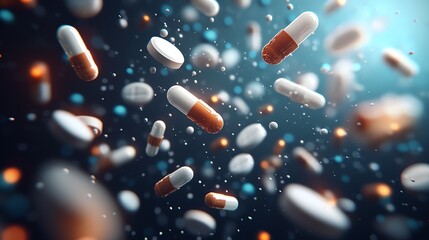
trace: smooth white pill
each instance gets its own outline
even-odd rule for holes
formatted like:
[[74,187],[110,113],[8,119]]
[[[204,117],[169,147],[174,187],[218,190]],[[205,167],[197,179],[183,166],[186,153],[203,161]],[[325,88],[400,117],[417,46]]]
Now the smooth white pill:
[[266,130],[265,129],[261,124],[257,123],[249,125],[248,126],[241,130],[237,136],[236,141],[236,145],[240,148],[244,150],[249,150],[256,147],[257,146],[264,140],[267,134]]
[[216,16],[218,13],[220,8],[218,2],[214,0],[191,0],[191,3],[200,11],[207,16],[210,17]]
[[196,46],[192,51],[190,57],[191,55],[191,62],[193,66],[200,68],[206,68],[208,67],[213,68],[217,66],[219,62],[219,53],[217,49],[213,46],[209,44],[204,43]]
[[303,165],[306,169],[310,171],[311,173],[319,175],[323,172],[323,168],[322,166],[312,154],[302,147],[297,147],[293,149],[292,154],[295,159],[299,161],[299,163]]
[[280,78],[275,81],[274,86],[275,91],[283,95],[289,97],[293,101],[301,104],[314,110],[324,107],[326,101],[324,97],[320,94],[313,91],[293,82],[283,78]]
[[184,62],[184,57],[180,50],[170,42],[162,38],[158,37],[152,37],[147,45],[147,49],[151,56],[160,63],[164,65],[169,68],[176,69],[180,68]]
[[216,230],[216,222],[214,218],[206,212],[198,210],[188,210],[184,215],[183,219],[184,223],[184,226],[187,231],[193,235],[198,236],[207,236],[211,233]]
[[421,193],[425,193],[429,192],[429,164],[425,163],[418,163],[411,165],[404,169],[401,174],[401,182],[404,188],[410,191]]
[[250,173],[253,170],[254,166],[254,161],[253,157],[250,154],[244,153],[235,156],[231,159],[228,165],[228,169],[231,174],[234,175],[246,175]]
[[134,192],[127,190],[122,190],[124,191],[120,191],[117,197],[119,202],[124,209],[130,212],[135,212],[139,209],[140,205],[140,200],[138,196]]
[[154,93],[154,92],[151,86],[145,83],[141,82],[133,82],[135,83],[130,83],[124,86],[121,92],[122,99],[126,102],[126,103],[131,104],[138,106],[142,106],[148,104],[153,99]]

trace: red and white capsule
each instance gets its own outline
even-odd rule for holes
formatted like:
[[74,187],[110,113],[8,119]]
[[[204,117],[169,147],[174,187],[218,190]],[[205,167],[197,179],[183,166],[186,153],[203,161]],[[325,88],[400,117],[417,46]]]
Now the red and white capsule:
[[163,121],[159,120],[153,124],[153,125],[150,133],[147,140],[147,143],[145,151],[148,156],[153,157],[157,155],[159,150],[159,148],[164,137],[164,134],[166,129],[166,125]]
[[90,52],[87,48],[81,36],[77,30],[73,27],[68,25],[63,25],[58,28],[57,33],[57,37],[59,42],[66,54],[72,67],[79,78],[86,81],[90,81],[96,79],[99,73],[98,68]]
[[193,170],[189,167],[185,166],[180,168],[166,176],[156,183],[154,189],[157,196],[161,197],[165,197],[177,190],[183,186],[187,183],[193,178],[194,174]]
[[176,85],[170,88],[167,92],[167,98],[170,104],[172,105],[184,114],[191,120],[207,132],[213,134],[217,133],[222,129],[224,124],[223,119],[218,113],[203,101],[195,96],[184,88],[180,86]]
[[234,197],[222,194],[211,192],[205,195],[205,202],[208,207],[212,208],[221,209],[225,210],[232,211],[236,210],[238,207],[238,200]]

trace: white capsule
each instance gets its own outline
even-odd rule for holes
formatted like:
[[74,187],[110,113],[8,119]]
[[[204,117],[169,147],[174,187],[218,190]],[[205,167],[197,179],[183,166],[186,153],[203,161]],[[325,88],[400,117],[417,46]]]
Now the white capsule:
[[337,28],[325,38],[325,47],[329,53],[335,56],[342,55],[355,51],[363,46],[367,41],[368,36],[367,36],[366,32],[363,27],[359,25],[355,25],[347,24],[348,25],[343,25]]
[[232,105],[237,109],[237,113],[240,115],[245,115],[249,114],[250,110],[250,109],[246,102],[240,97],[233,97],[231,101]]
[[398,50],[391,48],[387,48],[383,50],[383,58],[384,60],[388,65],[396,70],[406,77],[411,77],[416,75],[419,71],[418,65],[407,56]]
[[156,183],[154,189],[157,196],[161,197],[165,197],[177,190],[183,186],[187,183],[193,179],[194,173],[192,169],[189,167],[185,166],[180,168],[169,174]]
[[211,192],[205,195],[205,202],[208,207],[212,208],[221,209],[229,211],[235,211],[238,207],[238,201],[235,197],[217,193]]
[[51,99],[51,79],[49,69],[49,67],[47,63],[40,61],[36,61],[30,68],[30,72],[32,92],[33,98],[36,102],[40,104],[44,104],[48,103]]
[[324,10],[326,14],[329,14],[339,9],[344,6],[347,2],[347,0],[327,0],[324,7]]
[[160,149],[161,151],[166,152],[170,150],[171,144],[169,140],[167,139],[163,139],[162,143],[161,141]]
[[414,192],[421,193],[425,193],[429,192],[429,164],[423,163],[417,163],[412,165],[411,165],[404,169],[401,174],[401,182],[404,188],[407,190]]
[[261,124],[257,123],[249,125],[248,126],[241,130],[237,136],[236,141],[236,145],[240,148],[244,150],[249,150],[256,147],[257,146],[264,140],[267,134],[266,130],[265,129]]
[[119,202],[125,210],[126,210],[130,212],[135,212],[139,209],[140,205],[140,200],[138,196],[133,192],[128,190],[124,190],[119,192],[117,197]]
[[208,17],[212,17],[217,15],[219,11],[219,7],[220,9],[218,2],[214,0],[191,0],[191,3],[200,11]]
[[255,52],[260,50],[261,48],[262,42],[261,29],[259,23],[252,21],[247,25],[247,35],[246,40],[247,42],[247,46],[250,50],[255,51]]
[[133,82],[135,83],[130,83],[124,86],[121,92],[122,99],[127,103],[132,104],[138,106],[142,106],[147,104],[153,99],[154,93],[154,92],[151,86],[145,83],[141,82]]
[[196,67],[201,68],[205,68],[209,67],[213,68],[217,66],[219,62],[219,53],[217,49],[213,46],[209,44],[204,43],[196,46],[192,51],[190,57],[191,55],[191,63]]
[[194,132],[194,128],[192,126],[188,126],[186,129],[186,133],[190,135],[192,135]]
[[124,146],[110,152],[106,157],[101,160],[99,166],[99,170],[103,170],[110,167],[118,167],[129,162],[134,159],[136,155],[136,151],[134,147],[130,146]]
[[158,37],[152,37],[147,45],[147,49],[151,56],[160,63],[171,69],[179,69],[184,62],[184,56],[178,48],[168,41],[162,38]]
[[103,6],[103,0],[66,0],[66,5],[71,13],[75,16],[79,18],[84,18],[84,19],[93,17],[97,15],[101,10]]
[[84,122],[90,129],[92,129],[95,136],[98,136],[102,134],[103,126],[103,122],[99,119],[95,117],[91,116],[85,116],[81,115],[83,116],[77,116],[80,120]]
[[235,48],[229,48],[222,53],[221,57],[222,61],[222,65],[227,69],[233,69],[240,61],[241,55],[240,57],[240,52]]
[[296,184],[290,184],[285,187],[281,196],[279,199],[279,205],[285,216],[290,220],[301,227],[323,237],[330,238],[336,238],[341,236],[344,232],[350,228],[350,221],[344,213],[336,206],[331,203],[318,193],[302,185]]
[[310,90],[315,91],[318,87],[319,83],[319,79],[317,75],[315,73],[309,72],[307,73],[305,73],[299,76],[297,80],[297,83],[309,89]]
[[353,70],[353,63],[350,59],[344,58],[346,59],[340,59],[333,65],[331,74],[329,76],[327,87],[327,95],[328,99],[334,106],[338,106],[346,100],[347,96],[349,96],[353,91],[356,88],[357,84],[355,81],[355,74]]
[[307,170],[314,174],[320,175],[323,171],[323,167],[322,166],[312,154],[302,147],[297,147],[293,149],[292,154],[295,159],[299,161],[299,163],[303,165]]
[[254,161],[253,157],[250,154],[244,153],[235,156],[231,159],[228,165],[228,169],[231,174],[234,175],[246,175],[250,173],[253,170],[254,166]]
[[270,194],[272,194],[276,193],[277,189],[277,185],[274,173],[272,172],[274,171],[265,171],[261,178],[261,181],[265,191]]
[[66,143],[71,145],[76,148],[84,148],[94,139],[94,135],[90,128],[80,119],[74,115],[68,112],[61,110],[57,110],[52,113],[51,120],[48,124],[52,134],[60,140]]
[[216,230],[216,222],[214,218],[212,216],[205,212],[198,210],[188,210],[184,215],[183,219],[184,223],[184,226],[187,231],[193,235],[198,236],[209,236],[212,232]]
[[165,129],[166,131],[166,126],[164,122],[160,120],[157,120],[153,125],[150,133],[148,137],[145,152],[148,156],[153,157],[157,155],[159,150],[159,148],[164,137]]
[[299,103],[312,109],[318,109],[324,107],[325,103],[325,98],[321,95],[304,87],[283,78],[280,78],[275,81],[274,85],[275,91],[283,95],[289,97],[293,101]]

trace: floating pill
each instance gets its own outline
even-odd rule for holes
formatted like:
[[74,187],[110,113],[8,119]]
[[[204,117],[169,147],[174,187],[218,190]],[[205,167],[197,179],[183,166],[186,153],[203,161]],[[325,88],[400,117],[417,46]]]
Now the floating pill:
[[216,151],[224,149],[228,147],[229,143],[228,139],[224,137],[221,137],[215,140],[210,144],[210,148],[212,151]]
[[209,67],[213,68],[217,66],[219,62],[219,53],[217,49],[213,46],[212,45],[203,43],[198,45],[192,50],[191,55],[191,61],[194,66],[200,68],[205,68]]
[[392,190],[390,186],[384,183],[380,182],[379,183],[375,183],[367,184],[362,187],[362,195],[366,197],[369,200],[377,200],[390,197],[392,194]]
[[336,11],[344,6],[347,2],[347,0],[327,0],[327,1],[324,6],[324,10],[326,14],[330,14],[335,11]]
[[255,52],[260,50],[261,49],[262,41],[261,30],[260,25],[256,22],[250,21],[247,27],[247,35],[246,39],[247,43],[247,46],[250,50],[255,51]]
[[337,204],[339,208],[346,212],[348,212],[350,213],[355,211],[356,209],[356,204],[351,200],[347,198],[340,198],[339,200],[338,198]]
[[299,76],[297,80],[297,83],[309,89],[310,90],[315,91],[318,87],[319,83],[319,79],[317,75],[315,73],[309,72],[307,73],[305,73]]
[[261,178],[261,181],[265,191],[270,194],[274,194],[277,190],[277,184],[276,182],[274,173],[271,171],[265,171]]
[[171,144],[169,140],[167,139],[163,139],[162,143],[161,141],[160,149],[161,151],[166,152],[170,150]]
[[264,140],[267,134],[266,130],[265,129],[261,124],[257,123],[249,125],[248,126],[241,130],[237,136],[236,141],[236,145],[240,148],[244,150],[249,150],[256,147],[257,146]]
[[122,98],[125,102],[138,106],[142,106],[147,104],[153,99],[154,93],[154,92],[151,86],[145,83],[139,82],[133,82],[135,83],[130,83],[124,86],[121,93]]
[[308,152],[305,148],[301,147],[297,147],[293,149],[292,154],[294,158],[308,170],[312,173],[315,174],[319,175],[323,172],[323,168],[322,166],[312,154]]
[[208,207],[212,208],[221,209],[229,211],[235,211],[238,207],[238,200],[234,197],[222,194],[211,192],[205,195],[205,203]]
[[48,103],[51,99],[51,79],[49,70],[49,66],[44,62],[40,61],[36,61],[38,62],[33,63],[30,68],[31,86],[32,87],[33,97],[36,102],[40,104],[44,104]]
[[96,65],[90,52],[87,48],[85,44],[78,31],[74,27],[67,25],[63,25],[58,28],[57,33],[57,37],[59,42],[66,54],[72,67],[79,78],[86,81],[90,81],[96,79],[99,73],[97,65]]
[[301,104],[312,109],[318,109],[324,107],[326,100],[322,95],[293,82],[283,78],[280,78],[275,81],[274,86],[275,91],[289,98],[293,101]]
[[240,97],[233,97],[231,101],[233,106],[236,108],[238,114],[242,115],[246,115],[249,114],[250,110],[250,109],[246,102]]
[[301,227],[321,236],[328,238],[336,238],[341,236],[344,232],[350,228],[350,221],[347,217],[337,206],[332,204],[320,194],[309,188],[298,184],[289,184],[284,189],[279,201],[279,205],[282,211],[283,210],[286,217],[293,222]]
[[228,165],[228,169],[231,174],[234,175],[246,175],[250,173],[253,170],[254,166],[254,161],[253,157],[250,154],[244,153],[235,156],[231,159]]
[[104,156],[99,160],[96,171],[98,172],[107,170],[108,169],[114,167],[118,167],[127,163],[134,159],[136,155],[136,151],[134,147],[130,146],[124,146],[110,152],[108,155]]
[[362,26],[358,25],[350,24],[346,24],[348,25],[343,25],[337,28],[330,34],[325,38],[325,47],[330,54],[335,55],[341,55],[349,53],[354,51],[358,49],[364,45],[367,41],[367,35],[365,31]]
[[49,127],[53,135],[62,141],[76,148],[84,148],[93,140],[94,136],[91,130],[84,122],[74,115],[66,111],[61,110],[57,110],[52,113],[51,120],[49,123]]
[[159,150],[159,148],[164,137],[165,129],[166,131],[166,126],[164,122],[160,120],[157,120],[153,125],[150,133],[147,140],[147,143],[145,151],[147,156],[153,157],[157,155]]
[[230,48],[226,50],[221,54],[222,64],[226,69],[233,69],[240,61],[240,52],[235,48]]
[[220,9],[218,2],[214,0],[191,0],[191,3],[200,11],[205,15],[209,17],[213,17],[217,15],[219,11],[219,7]]
[[246,8],[250,6],[252,1],[253,0],[234,0],[235,4],[241,8]]
[[171,69],[179,69],[184,62],[184,56],[178,48],[168,41],[162,38],[158,37],[152,37],[147,45],[147,49],[151,56],[160,63]]
[[415,220],[407,217],[398,213],[394,213],[389,215],[379,215],[374,222],[374,227],[378,234],[384,239],[401,240],[412,239],[417,235],[413,235],[413,230],[416,230],[417,225]]
[[167,92],[167,98],[170,104],[172,105],[188,117],[192,121],[203,129],[207,132],[213,134],[219,132],[223,127],[224,122],[221,116],[214,110],[203,101],[194,96],[194,95],[181,86],[175,85],[170,88]]
[[345,102],[347,98],[353,91],[356,88],[357,84],[355,81],[355,74],[353,68],[354,62],[347,58],[343,58],[336,61],[332,68],[332,70],[329,76],[327,87],[327,98],[334,108],[338,106],[342,103]]
[[198,20],[199,16],[199,12],[193,6],[189,5],[184,7],[183,7],[181,11],[181,15],[182,19],[186,21],[187,22],[194,22]]
[[103,6],[103,0],[66,0],[66,5],[71,13],[76,17],[81,18],[90,18],[96,16],[101,10]]
[[160,36],[164,38],[168,36],[168,31],[165,29],[161,29],[160,32]]
[[263,47],[262,52],[262,56],[265,62],[269,64],[277,64],[284,60],[284,59],[298,48],[300,44],[312,34],[313,34],[318,26],[318,18],[316,14],[308,11],[301,14],[291,23],[284,29],[283,29],[276,35],[272,38],[268,44]]
[[411,165],[404,169],[401,174],[401,182],[403,187],[408,190],[413,192],[420,193],[425,193],[429,192],[429,164],[423,163],[417,163],[412,165]]
[[158,197],[165,197],[177,190],[183,186],[187,183],[193,178],[194,174],[193,170],[189,167],[185,166],[180,168],[169,174],[156,183],[154,188],[155,192]]
[[130,212],[135,212],[139,209],[140,205],[140,200],[138,196],[134,192],[127,190],[122,190],[124,191],[120,191],[117,197],[119,202],[125,210],[129,211]]
[[198,210],[188,210],[184,215],[183,220],[185,229],[190,233],[196,236],[209,236],[212,232],[216,230],[216,222],[214,218],[206,212]]
[[265,16],[265,18],[267,22],[271,22],[273,20],[273,16],[269,14]]
[[103,126],[103,122],[99,119],[95,117],[91,116],[85,116],[81,115],[83,116],[77,116],[80,120],[86,124],[93,132],[95,136],[99,136],[102,134]]
[[245,97],[249,99],[260,99],[264,96],[265,92],[265,89],[263,84],[257,81],[253,81],[246,85],[246,86],[244,90]]
[[391,48],[387,48],[383,50],[383,58],[386,63],[391,67],[395,69],[400,72],[403,76],[407,77],[411,77],[416,75],[418,73],[419,69],[416,63],[410,59],[410,57],[404,54],[398,50]]

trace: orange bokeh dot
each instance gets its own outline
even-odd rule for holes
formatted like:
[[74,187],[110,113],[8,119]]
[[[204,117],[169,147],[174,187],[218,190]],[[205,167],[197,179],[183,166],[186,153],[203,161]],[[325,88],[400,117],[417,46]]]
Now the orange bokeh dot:
[[26,240],[28,239],[28,235],[26,230],[22,227],[17,225],[12,225],[7,227],[2,231],[1,236],[1,240]]
[[258,238],[256,239],[261,240],[270,240],[271,238],[270,234],[268,232],[264,231],[260,231],[258,234]]
[[18,182],[20,180],[21,176],[21,172],[18,168],[14,167],[9,167],[3,171],[3,178],[6,183],[10,184],[14,184]]

